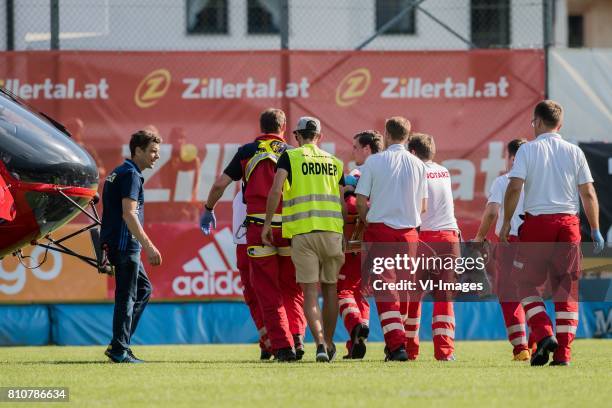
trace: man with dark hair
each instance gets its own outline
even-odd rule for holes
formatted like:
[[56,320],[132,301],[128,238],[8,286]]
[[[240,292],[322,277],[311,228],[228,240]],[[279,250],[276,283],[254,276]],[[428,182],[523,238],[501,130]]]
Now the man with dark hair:
[[103,191],[103,211],[101,233],[101,244],[115,270],[115,305],[113,317],[113,338],[105,353],[114,363],[139,363],[143,361],[135,357],[130,348],[130,341],[152,292],[152,287],[140,258],[141,249],[144,248],[149,263],[153,266],[161,265],[162,257],[143,229],[144,223],[144,199],[142,170],[152,168],[159,157],[161,138],[156,134],[146,131],[138,131],[132,135],[129,144],[131,157],[107,176]]
[[[336,352],[333,337],[337,320],[338,304],[336,296],[338,273],[344,261],[342,229],[343,225],[343,209],[339,186],[343,184],[343,163],[332,155],[320,149],[317,145],[321,137],[321,125],[318,119],[310,117],[301,117],[294,132],[299,148],[285,151],[278,160],[276,176],[268,195],[266,217],[261,239],[265,244],[270,245],[274,238],[272,228],[273,215],[282,197],[282,238],[291,239],[291,257],[296,269],[296,278],[302,287],[304,294],[304,309],[310,330],[317,346],[316,355],[316,362],[329,362],[334,359]],[[323,311],[322,315],[318,304],[319,284],[323,295]]]
[[[578,214],[580,197],[590,228],[596,254],[603,250],[604,240],[599,229],[599,207],[589,167],[584,154],[580,148],[564,140],[558,132],[562,128],[563,114],[560,104],[547,99],[536,105],[532,122],[536,139],[519,147],[512,169],[508,175],[510,179],[504,198],[504,220],[500,233],[500,240],[507,243],[511,228],[511,222],[524,184],[524,222],[519,232],[520,243],[554,243],[558,244],[520,246],[514,259],[512,275],[517,279],[519,293],[537,348],[531,358],[531,366],[541,366],[548,362],[550,352],[554,353],[551,365],[568,365],[571,359],[571,346],[578,326],[578,280],[580,269],[580,243],[581,239]],[[556,315],[556,326],[554,331],[538,288],[549,278],[553,291]]]
[[353,142],[352,157],[357,167],[345,176],[345,186],[344,198],[346,209],[346,214],[344,228],[344,234],[349,244],[345,254],[345,262],[339,273],[338,288],[338,294],[339,312],[346,329],[351,338],[346,342],[347,354],[342,358],[349,359],[362,359],[366,352],[366,341],[369,335],[369,319],[370,307],[368,301],[363,292],[361,276],[361,257],[359,252],[360,248],[352,248],[351,245],[359,245],[362,238],[364,222],[359,219],[356,204],[356,197],[354,192],[360,175],[360,167],[370,155],[380,152],[383,148],[383,137],[377,130],[366,130],[354,135]]
[[352,154],[356,165],[361,166],[370,155],[378,153],[384,149],[383,137],[377,130],[368,130],[356,134],[353,138]]
[[[427,196],[427,178],[426,168],[422,161],[407,151],[405,145],[410,133],[410,121],[401,117],[393,117],[386,121],[385,141],[387,149],[383,152],[368,157],[361,169],[362,173],[356,188],[357,204],[360,218],[368,223],[363,238],[368,243],[392,243],[407,247],[407,255],[413,258],[416,254],[418,239],[417,227],[421,225],[421,213],[426,210]],[[376,302],[386,345],[387,360],[404,361],[408,359],[405,348],[405,333],[402,316],[407,306],[404,302],[400,302],[398,292],[393,292],[386,295],[387,299],[377,296]],[[381,278],[386,281],[395,281],[395,270],[391,269]]]
[[[459,232],[454,212],[454,206],[450,172],[443,166],[433,161],[436,151],[435,142],[432,136],[424,133],[413,133],[408,143],[408,150],[424,162],[427,173],[427,211],[422,215],[419,236],[419,255],[430,257],[438,257],[445,259],[449,256],[456,258],[460,256],[459,239]],[[455,323],[453,301],[453,292],[441,290],[432,290],[432,295],[434,300],[432,324],[432,334],[434,346],[434,357],[440,361],[449,361],[454,360],[454,345]],[[413,300],[411,295],[411,300],[408,304],[408,312],[404,321],[404,327],[406,334],[406,349],[409,360],[415,360],[419,352],[419,331],[421,312],[421,303],[419,298]],[[434,279],[446,282],[456,282],[455,270],[449,268],[430,270],[422,268],[418,272],[420,280],[430,280]]]
[[[513,347],[513,361],[528,361],[530,357],[530,351],[527,339],[527,332],[525,322],[525,312],[519,301],[511,298],[515,296],[510,289],[514,284],[511,274],[512,262],[516,253],[517,245],[511,246],[500,246],[496,248],[496,289],[507,330],[508,339]],[[495,234],[498,238],[504,218],[504,209],[503,204],[505,192],[509,183],[508,172],[496,178],[491,185],[487,202],[478,231],[474,239],[475,242],[483,242],[491,227],[495,222]],[[519,242],[518,232],[522,222],[524,193],[521,191],[516,209],[511,220],[511,227],[508,239],[510,243]],[[509,171],[512,167],[519,147],[528,141],[525,139],[514,139],[507,144],[507,151],[506,166]]]
[[285,126],[286,118],[283,110],[270,108],[264,111],[260,116],[260,129],[262,133],[267,134],[274,134],[279,132],[279,130]]
[[234,181],[243,180],[243,195],[247,208],[247,250],[251,266],[251,283],[263,315],[263,321],[273,353],[278,361],[294,361],[303,357],[303,338],[306,324],[303,309],[303,294],[296,282],[295,271],[291,258],[290,242],[281,236],[281,209],[280,204],[275,210],[273,221],[274,239],[270,244],[262,242],[261,233],[265,218],[267,197],[274,178],[276,164],[280,156],[288,147],[284,137],[286,125],[284,112],[278,109],[268,109],[260,114],[260,129],[262,134],[253,141],[242,146],[211,188],[200,223],[202,231],[207,235],[217,226],[213,209],[227,187]]

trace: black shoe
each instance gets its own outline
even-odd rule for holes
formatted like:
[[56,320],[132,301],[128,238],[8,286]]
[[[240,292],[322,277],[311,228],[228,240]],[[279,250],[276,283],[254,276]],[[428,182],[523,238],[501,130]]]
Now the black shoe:
[[144,363],[145,361],[135,356],[130,348],[128,348],[127,352],[129,357],[130,356],[133,359],[138,361],[139,362]]
[[556,361],[554,360],[549,363],[549,366],[570,366],[570,362],[568,361]]
[[391,352],[389,352],[387,347],[385,347],[386,356],[385,361],[406,361],[408,360],[408,356],[405,350],[405,346],[400,346],[399,348]]
[[[112,347],[110,344],[105,351],[104,354],[112,360],[115,362],[119,362],[113,360],[116,360],[118,356],[113,355],[112,352]],[[136,357],[133,353],[130,347],[127,350],[127,354],[131,359],[136,360],[132,362],[135,362],[144,363],[145,361]]]
[[335,343],[332,342],[332,344],[330,348],[328,349],[327,354],[328,352],[329,361],[331,362],[335,359],[337,352]]
[[260,356],[260,360],[265,361],[270,360],[272,357],[272,353],[269,352],[269,351],[262,349],[261,348]]
[[137,364],[140,363],[144,363],[144,361],[136,358],[131,355],[126,351],[119,355],[113,353],[109,350],[107,349],[104,354],[114,363],[133,363]]
[[369,327],[363,324],[359,323],[352,329],[351,334],[351,338],[352,346],[349,358],[354,359],[363,359],[366,353],[366,346],[365,341],[367,340],[369,333]]
[[298,334],[299,335],[293,335],[293,338],[295,350],[296,360],[302,360],[302,358],[304,354],[304,349],[303,336]]
[[323,344],[319,344],[317,347],[316,354],[316,361],[319,362],[328,362],[330,361],[328,353]]
[[558,346],[558,342],[554,336],[550,336],[544,338],[538,342],[536,351],[533,354],[531,358],[531,366],[543,366],[548,362],[549,358],[549,353],[554,352]]
[[296,355],[291,347],[287,347],[278,350],[275,355],[275,360],[279,362],[291,362],[296,361]]

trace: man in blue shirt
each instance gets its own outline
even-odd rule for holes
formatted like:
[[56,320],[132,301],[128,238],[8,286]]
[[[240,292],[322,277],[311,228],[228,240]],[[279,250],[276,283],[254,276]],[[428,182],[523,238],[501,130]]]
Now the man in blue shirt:
[[101,244],[115,270],[115,305],[113,317],[113,337],[105,353],[115,363],[138,363],[143,361],[134,356],[129,346],[131,337],[135,331],[139,320],[150,298],[152,287],[140,258],[141,249],[144,249],[149,263],[153,266],[161,265],[162,260],[161,255],[144,231],[144,199],[142,170],[152,168],[159,157],[161,138],[155,133],[141,130],[133,134],[129,144],[131,157],[107,176],[103,191],[103,212],[101,232]]

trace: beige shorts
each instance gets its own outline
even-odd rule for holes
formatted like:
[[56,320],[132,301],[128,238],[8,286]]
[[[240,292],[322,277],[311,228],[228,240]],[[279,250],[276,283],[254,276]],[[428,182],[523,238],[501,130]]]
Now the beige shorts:
[[344,263],[343,240],[343,235],[338,233],[326,231],[319,231],[293,236],[291,242],[291,257],[296,269],[296,279],[298,283],[314,283],[319,282],[332,284],[337,282],[340,269]]

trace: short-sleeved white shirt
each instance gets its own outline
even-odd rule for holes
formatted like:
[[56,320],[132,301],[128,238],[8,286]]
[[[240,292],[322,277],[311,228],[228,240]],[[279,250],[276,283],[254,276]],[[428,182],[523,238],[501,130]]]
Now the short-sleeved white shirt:
[[427,173],[427,187],[428,191],[427,206],[427,211],[421,215],[421,231],[427,231],[458,230],[458,228],[454,212],[454,206],[451,179],[448,169],[432,161],[425,162]]
[[[246,230],[240,227],[244,222],[247,213],[246,204],[244,204],[242,190],[240,189],[238,193],[234,198],[232,204],[232,232],[234,244],[246,244]],[[237,233],[242,236],[239,238],[236,237]]]
[[561,135],[554,133],[541,134],[534,140],[522,145],[518,151],[512,169],[507,176],[511,178],[519,178],[525,180],[524,191],[524,211],[533,215],[552,214],[558,213],[575,214],[579,213],[579,196],[577,186],[593,181],[585,156],[580,148],[562,139]]
[[[499,237],[504,217],[504,199],[506,190],[510,180],[509,179],[508,174],[504,174],[495,179],[490,188],[488,199],[488,203],[496,203],[500,205],[500,208],[495,228],[495,234]],[[523,214],[524,196],[524,191],[522,188],[518,203],[514,213],[511,219],[511,224],[510,235],[518,236],[518,230],[523,221],[519,216]]]
[[422,161],[407,151],[403,144],[393,144],[383,152],[369,156],[361,168],[361,175],[355,192],[370,198],[370,207],[367,217],[367,223],[382,223],[394,229],[415,228],[421,225],[421,211],[423,198],[427,198],[427,188],[426,167]]

